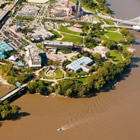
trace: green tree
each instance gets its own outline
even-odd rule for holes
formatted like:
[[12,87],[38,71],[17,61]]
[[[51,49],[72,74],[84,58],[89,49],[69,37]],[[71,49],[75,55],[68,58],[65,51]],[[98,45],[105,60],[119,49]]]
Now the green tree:
[[69,88],[69,90],[68,88],[65,94],[65,96],[71,96],[72,92],[72,89]]
[[37,84],[34,80],[33,82],[30,82],[27,86],[30,93],[36,93],[36,89],[38,85]]
[[95,53],[94,55],[94,59],[95,63],[99,66],[101,66],[102,62],[102,57],[100,53]]

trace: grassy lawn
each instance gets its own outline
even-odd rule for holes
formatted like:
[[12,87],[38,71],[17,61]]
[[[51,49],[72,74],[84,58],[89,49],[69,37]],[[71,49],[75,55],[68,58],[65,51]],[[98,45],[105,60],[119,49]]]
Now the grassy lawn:
[[62,37],[57,31],[51,30],[51,31],[56,37],[57,38],[61,38]]
[[109,59],[116,62],[122,62],[123,61],[122,57],[116,50],[112,50],[111,52],[110,50],[110,58]]
[[63,77],[63,74],[61,70],[59,69],[58,68],[55,72],[56,75],[55,78],[58,79]]
[[114,22],[110,21],[111,20],[104,19],[104,20],[106,23],[107,24],[111,25],[115,25]]
[[84,77],[86,78],[79,78],[75,80],[82,82],[84,84],[86,84],[88,81],[88,77]]
[[100,38],[104,40],[107,39],[107,37],[103,35],[99,36],[102,37]]
[[67,54],[72,53],[72,50],[60,50],[58,51],[64,54]]
[[73,61],[78,59],[77,55],[73,56],[71,58],[72,62]]
[[117,42],[124,41],[124,38],[121,34],[113,32],[109,32],[105,34],[109,37],[109,39],[113,40]]
[[111,31],[117,31],[117,28],[113,28],[105,27],[106,30]]
[[77,43],[82,44],[83,37],[82,39],[82,37],[74,36],[75,35],[71,36],[73,35],[67,35],[69,34],[61,33],[65,36],[64,37],[62,41],[66,41],[73,42]]
[[53,76],[46,76],[44,72],[48,69],[44,69],[44,70],[40,72],[40,77],[48,79],[56,79],[63,78],[63,72],[59,69],[56,70],[55,73],[57,75]]
[[127,51],[127,48],[131,45],[124,45],[122,46],[124,51]]
[[82,71],[80,72],[68,72],[66,73],[66,77],[75,77],[82,76],[90,74],[89,73]]
[[70,30],[66,27],[61,26],[59,30],[62,32],[64,32],[76,35],[80,35],[80,33],[79,32],[75,32]]

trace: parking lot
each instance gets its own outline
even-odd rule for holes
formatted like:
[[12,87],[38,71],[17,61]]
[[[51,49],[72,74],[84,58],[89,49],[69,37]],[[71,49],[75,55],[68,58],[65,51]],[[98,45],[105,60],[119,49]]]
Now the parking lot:
[[34,5],[31,5],[27,4],[29,5],[23,5],[18,11],[16,15],[18,16],[25,17],[32,17],[32,18],[36,16],[40,8],[38,6]]

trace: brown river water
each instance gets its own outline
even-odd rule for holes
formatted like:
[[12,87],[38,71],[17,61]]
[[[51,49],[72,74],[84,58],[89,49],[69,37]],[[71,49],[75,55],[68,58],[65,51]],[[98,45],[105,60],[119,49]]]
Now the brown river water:
[[[21,107],[21,112],[20,110],[21,117],[19,120],[13,121],[7,121],[3,122],[0,128],[0,140],[140,140],[140,42],[140,33],[136,32],[132,32],[136,35],[137,45],[133,45],[136,50],[132,66],[131,71],[128,76],[124,77],[124,79],[117,84],[114,90],[110,90],[109,92],[99,93],[96,97],[85,99],[72,99],[61,97],[45,97],[38,95],[33,95],[27,94],[16,100],[13,104]],[[134,18],[140,15],[140,0],[107,0],[112,4],[111,8],[115,11],[116,17],[126,18],[127,19]],[[64,131],[57,132],[57,128],[61,128],[59,127],[63,127]]]

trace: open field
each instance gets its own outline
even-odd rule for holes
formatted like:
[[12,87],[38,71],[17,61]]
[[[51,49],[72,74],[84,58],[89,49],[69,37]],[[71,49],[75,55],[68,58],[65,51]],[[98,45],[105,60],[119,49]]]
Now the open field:
[[64,32],[76,35],[80,35],[80,33],[79,32],[75,32],[73,31],[68,29],[68,28],[61,26],[60,28],[60,32]]
[[109,32],[105,34],[109,37],[109,39],[113,40],[117,42],[124,41],[124,37],[119,33],[113,32]]
[[57,31],[53,30],[50,31],[58,38],[61,38],[62,37]]
[[80,37],[76,36],[74,36],[73,34],[73,36],[68,34],[62,33],[62,34],[64,37],[62,41],[68,41],[76,43],[82,44],[82,39],[83,41],[82,37],[78,36]]

